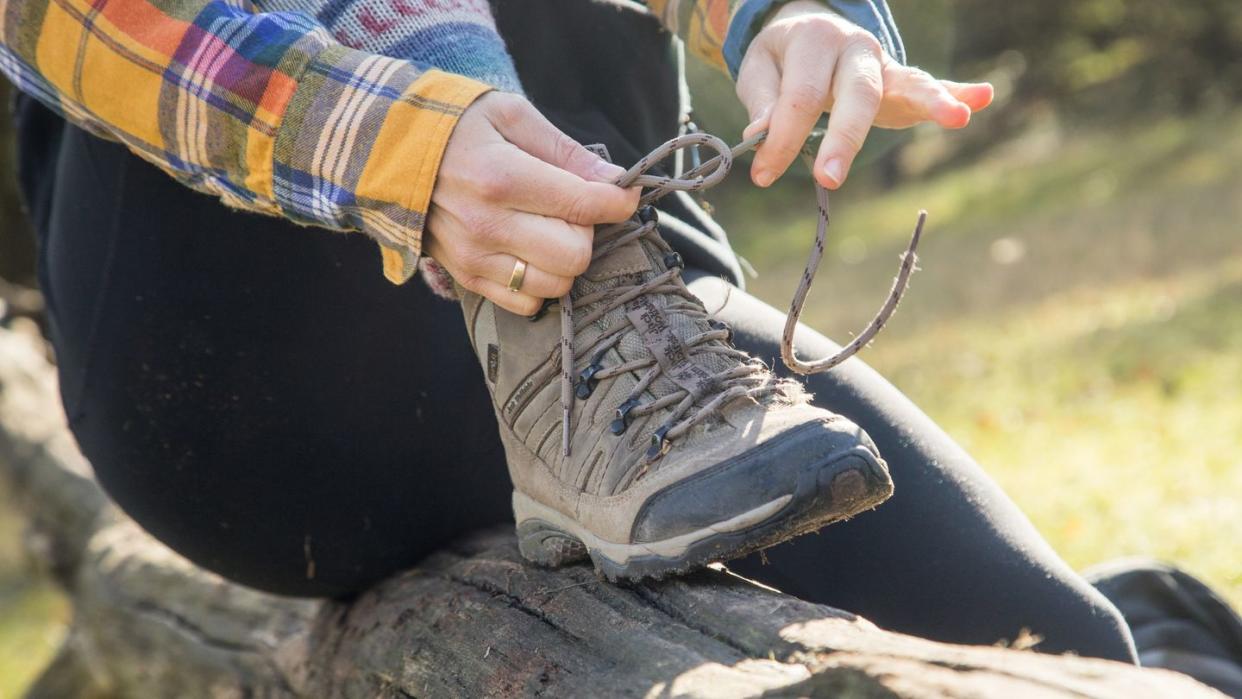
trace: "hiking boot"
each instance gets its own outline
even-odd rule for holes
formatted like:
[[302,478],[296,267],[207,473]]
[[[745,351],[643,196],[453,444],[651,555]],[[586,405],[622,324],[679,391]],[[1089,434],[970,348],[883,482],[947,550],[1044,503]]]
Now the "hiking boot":
[[532,318],[512,314],[480,296],[459,289],[468,331],[490,390],[514,488],[513,502],[521,553],[534,563],[555,566],[591,557],[598,572],[610,580],[660,577],[765,548],[877,506],[892,494],[892,481],[871,440],[854,423],[812,404],[800,383],[776,377],[762,362],[731,346],[731,330],[711,316],[680,280],[681,259],[658,234],[655,210],[645,205],[628,223],[597,227],[592,263],[567,295]]

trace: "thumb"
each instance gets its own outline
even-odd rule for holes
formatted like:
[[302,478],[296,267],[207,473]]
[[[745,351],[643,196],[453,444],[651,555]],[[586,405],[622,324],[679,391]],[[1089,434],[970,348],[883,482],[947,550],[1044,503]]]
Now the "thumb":
[[510,143],[536,158],[590,181],[613,182],[625,172],[623,168],[607,162],[581,145],[556,127],[526,99],[512,95],[503,95],[489,114],[489,119],[498,132]]
[[740,101],[748,111],[750,122],[743,132],[743,138],[748,138],[758,132],[768,128],[771,112],[779,97],[780,79],[780,71],[775,61],[767,51],[750,51],[739,72],[736,89]]

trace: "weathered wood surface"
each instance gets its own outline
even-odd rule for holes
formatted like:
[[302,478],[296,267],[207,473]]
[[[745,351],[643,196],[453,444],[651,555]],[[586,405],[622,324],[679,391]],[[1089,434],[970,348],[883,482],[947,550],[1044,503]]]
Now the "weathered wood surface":
[[73,599],[76,619],[61,654],[31,693],[37,697],[294,697],[611,696],[1118,697],[1207,697],[1219,695],[1183,676],[1106,662],[1004,649],[945,645],[883,631],[861,618],[792,598],[716,570],[660,583],[623,587],[600,582],[585,566],[549,572],[523,563],[509,531],[482,532],[348,603],[281,599],[237,586],[197,568],[148,537],[106,501],[64,425],[51,370],[34,335],[0,328],[0,472],[28,506],[36,550]]

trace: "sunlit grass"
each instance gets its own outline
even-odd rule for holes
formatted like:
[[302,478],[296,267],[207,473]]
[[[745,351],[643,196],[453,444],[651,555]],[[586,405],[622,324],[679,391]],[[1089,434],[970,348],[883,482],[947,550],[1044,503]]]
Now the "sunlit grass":
[[[979,163],[923,180],[914,180],[878,198],[861,189],[868,185],[849,183],[832,197],[833,222],[830,248],[861,244],[873,248],[905,241],[919,208],[931,212],[931,231],[940,238],[973,237],[984,231],[1001,232],[1105,208],[1125,221],[1134,219],[1128,211],[1113,208],[1119,202],[1132,202],[1145,214],[1148,205],[1177,205],[1177,195],[1227,183],[1235,185],[1242,174],[1242,111],[1187,119],[1166,119],[1153,123],[1121,124],[1116,131],[1077,133],[1051,119],[1011,143],[1000,144]],[[815,231],[808,219],[815,203],[807,182],[804,208],[791,205],[787,191],[776,197],[752,187],[741,187],[716,203],[741,253],[761,267],[786,262],[791,252],[800,255]],[[807,173],[795,164],[784,188],[797,188]],[[866,171],[856,177],[865,181]]]
[[[1206,578],[1242,606],[1242,227],[1242,114],[1130,126],[1116,132],[1050,137],[1045,133],[999,148],[985,162],[880,196],[835,194],[834,240],[808,307],[809,323],[840,338],[866,321],[887,289],[916,208],[929,208],[932,222],[909,299],[865,357],[912,397],[993,474],[1070,564],[1080,568],[1121,555],[1149,555],[1173,561]],[[732,237],[763,272],[751,290],[783,308],[799,274],[813,225],[809,217],[751,218],[747,210],[733,217]]]
[[1145,555],[1172,560],[1209,579],[1242,605],[1242,380],[1242,255],[1206,271],[1173,279],[1129,284],[1103,291],[1081,291],[1058,295],[999,322],[978,320],[946,325],[901,342],[877,345],[870,360],[929,411],[959,442],[990,470],[1063,556],[1078,568],[1121,555]]

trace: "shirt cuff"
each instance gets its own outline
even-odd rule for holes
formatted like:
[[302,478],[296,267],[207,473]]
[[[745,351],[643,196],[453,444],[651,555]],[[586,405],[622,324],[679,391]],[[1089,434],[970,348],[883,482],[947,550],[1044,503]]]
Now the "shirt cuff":
[[421,69],[412,62],[331,44],[315,55],[302,72],[273,144],[273,197],[285,217],[298,222],[366,233],[381,245],[384,276],[394,283],[403,283],[415,274],[422,251],[422,233],[441,158],[458,119],[473,101],[492,88],[479,81],[433,69]]
[[[905,50],[895,22],[885,0],[823,0],[830,9],[871,33],[878,39],[885,52],[898,62],[904,64],[906,60]],[[736,80],[741,63],[747,49],[754,38],[763,27],[763,22],[774,7],[789,0],[743,0],[733,13],[722,48],[724,60],[731,76]]]

